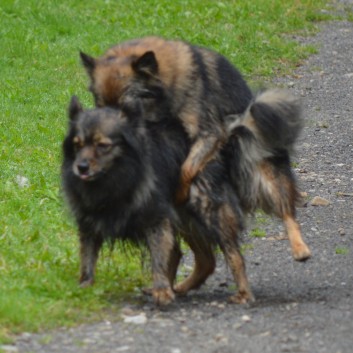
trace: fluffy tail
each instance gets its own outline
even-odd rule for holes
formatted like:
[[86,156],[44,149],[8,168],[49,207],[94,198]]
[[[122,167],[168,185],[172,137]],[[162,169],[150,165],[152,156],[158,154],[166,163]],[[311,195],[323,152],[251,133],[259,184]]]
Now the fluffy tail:
[[229,130],[231,134],[237,133],[236,129],[240,127],[246,127],[253,134],[259,145],[258,147],[267,150],[273,150],[283,149],[288,151],[292,151],[293,147],[299,136],[303,126],[303,122],[301,112],[301,106],[299,100],[285,90],[274,89],[265,91],[260,94],[256,97],[255,101],[251,103],[244,115],[237,119],[229,125]]
[[[275,210],[277,207],[271,201],[271,205],[266,205],[279,191],[280,185],[276,182],[280,180],[288,186],[288,195],[281,195],[286,199],[294,200],[296,192],[295,180],[290,167],[290,156],[302,129],[303,123],[301,112],[301,106],[299,100],[284,90],[266,90],[257,96],[242,116],[231,116],[227,118],[229,122],[229,140],[223,150],[226,163],[230,172],[230,178],[245,209],[251,210],[260,207],[271,213],[283,213]],[[282,202],[277,200],[278,207]]]

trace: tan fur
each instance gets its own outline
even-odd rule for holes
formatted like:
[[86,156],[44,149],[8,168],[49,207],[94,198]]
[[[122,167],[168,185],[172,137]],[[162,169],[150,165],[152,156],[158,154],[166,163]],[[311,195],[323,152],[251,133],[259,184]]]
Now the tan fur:
[[[111,48],[104,55],[97,59],[90,58],[90,64],[87,70],[91,78],[91,90],[95,97],[97,106],[115,106],[123,104],[132,82],[141,82],[141,78],[134,68],[137,60],[149,52],[153,52],[159,69],[155,71],[146,68],[146,81],[161,84],[170,108],[170,114],[180,120],[193,143],[190,153],[182,166],[180,188],[177,197],[178,202],[183,202],[187,199],[190,186],[194,178],[215,155],[226,138],[226,127],[223,120],[224,116],[234,113],[243,112],[246,108],[246,103],[234,103],[239,98],[233,98],[244,95],[245,101],[251,99],[251,93],[241,75],[223,58],[219,54],[204,48],[198,48],[181,41],[173,41],[151,36],[122,43]],[[154,103],[150,100],[145,107],[151,122],[157,114],[158,106],[161,102]],[[233,75],[238,75],[235,80],[226,80],[231,70]],[[230,92],[233,83],[235,92]],[[205,90],[209,97],[205,100]],[[223,66],[226,73],[223,78]],[[224,112],[220,114],[220,107]]]

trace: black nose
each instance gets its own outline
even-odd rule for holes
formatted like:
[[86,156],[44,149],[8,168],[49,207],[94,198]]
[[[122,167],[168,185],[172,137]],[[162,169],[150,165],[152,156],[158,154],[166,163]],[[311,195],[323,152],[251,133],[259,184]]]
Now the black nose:
[[87,160],[86,159],[81,161],[80,161],[77,166],[78,170],[80,174],[86,174],[89,170],[89,164]]

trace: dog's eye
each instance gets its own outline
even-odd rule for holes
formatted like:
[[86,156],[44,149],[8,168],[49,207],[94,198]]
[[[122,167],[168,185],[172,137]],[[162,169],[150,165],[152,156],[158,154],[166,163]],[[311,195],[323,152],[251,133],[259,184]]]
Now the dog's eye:
[[138,95],[141,98],[148,99],[152,99],[156,98],[156,96],[155,92],[148,90],[141,90]]
[[101,143],[97,143],[96,147],[98,152],[101,153],[106,153],[110,151],[112,147],[112,144],[110,143],[105,143],[99,142]]
[[82,148],[83,147],[83,143],[80,139],[80,138],[76,136],[75,138],[74,136],[73,143],[75,150],[78,150]]

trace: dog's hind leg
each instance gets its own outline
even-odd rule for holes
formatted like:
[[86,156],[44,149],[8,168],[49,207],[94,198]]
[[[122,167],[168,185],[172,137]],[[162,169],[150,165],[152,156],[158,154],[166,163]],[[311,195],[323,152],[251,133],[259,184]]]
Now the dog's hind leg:
[[96,265],[99,253],[103,243],[103,238],[99,236],[80,232],[79,236],[80,242],[80,278],[79,282],[81,287],[86,287],[92,285],[94,282],[94,278]]
[[296,261],[304,261],[308,259],[311,255],[310,250],[302,238],[301,233],[300,226],[296,220],[293,214],[288,213],[282,215],[282,219],[287,232],[288,236],[291,246],[293,256]]
[[[164,219],[159,225],[151,229],[147,233],[147,242],[151,254],[152,270],[153,282],[152,295],[156,304],[159,305],[166,305],[173,301],[175,297],[172,287],[170,277],[174,272],[175,263],[179,261],[173,252],[175,251],[175,244],[176,240],[174,236],[173,229],[168,219]],[[170,265],[171,258],[174,264],[174,267]]]
[[196,234],[184,234],[183,237],[190,247],[193,252],[195,262],[193,271],[185,280],[178,284],[174,288],[175,292],[182,295],[186,294],[190,290],[199,288],[214,271],[215,270],[216,262],[214,254],[214,250],[211,244],[204,239]]
[[229,301],[233,303],[244,304],[254,301],[254,298],[251,292],[245,269],[245,263],[240,251],[237,238],[241,229],[238,224],[238,220],[232,208],[228,204],[224,204],[218,212],[220,228],[219,237],[220,246],[225,256],[226,261],[231,270],[235,282],[237,286],[237,292],[229,298]]
[[294,177],[291,173],[289,162],[285,162],[279,167],[269,161],[265,161],[259,166],[259,170],[261,177],[261,186],[260,195],[262,207],[266,212],[275,214],[282,219],[289,239],[294,259],[298,261],[306,261],[312,254],[302,238],[300,227],[295,216],[295,206],[298,196]]

